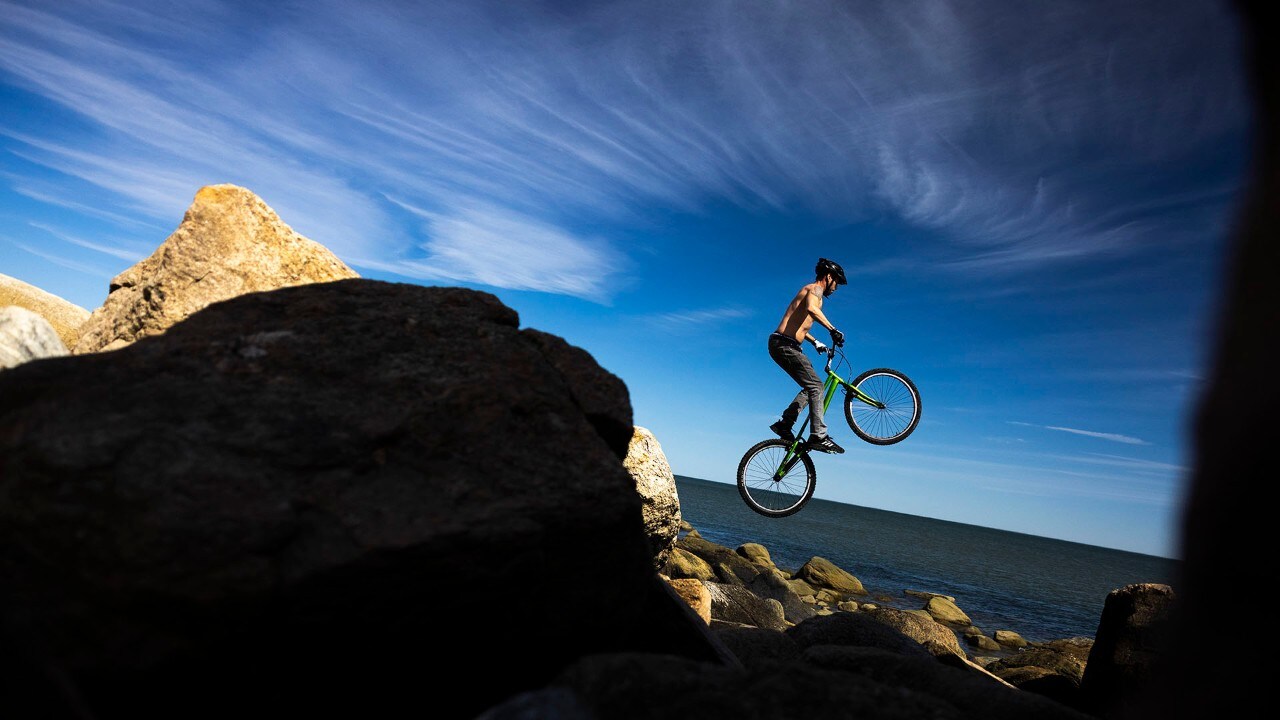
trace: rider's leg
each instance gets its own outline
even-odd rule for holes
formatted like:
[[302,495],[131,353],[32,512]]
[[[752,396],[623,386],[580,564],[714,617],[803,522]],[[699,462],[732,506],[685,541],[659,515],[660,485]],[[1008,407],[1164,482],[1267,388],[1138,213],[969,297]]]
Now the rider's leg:
[[797,418],[801,408],[807,403],[810,411],[811,425],[810,429],[812,437],[823,438],[828,432],[823,420],[824,388],[811,363],[805,355],[799,343],[776,333],[770,336],[769,347],[770,356],[795,381],[801,386],[801,390],[783,412],[782,421],[787,428],[791,428]]

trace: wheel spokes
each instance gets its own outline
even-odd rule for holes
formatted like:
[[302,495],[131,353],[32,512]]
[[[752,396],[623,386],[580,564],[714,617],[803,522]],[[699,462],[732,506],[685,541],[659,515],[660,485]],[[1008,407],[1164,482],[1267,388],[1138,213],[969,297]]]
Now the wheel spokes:
[[896,437],[910,428],[916,416],[918,405],[915,395],[907,385],[895,376],[887,374],[879,374],[867,378],[858,386],[858,390],[884,406],[880,408],[870,405],[859,399],[850,406],[853,419],[861,430],[874,437],[887,439]]
[[779,476],[779,472],[789,452],[784,447],[769,447],[753,456],[744,470],[743,481],[751,498],[761,506],[772,511],[785,510],[795,506],[804,496],[808,487],[808,478],[803,462],[794,462],[786,474]]

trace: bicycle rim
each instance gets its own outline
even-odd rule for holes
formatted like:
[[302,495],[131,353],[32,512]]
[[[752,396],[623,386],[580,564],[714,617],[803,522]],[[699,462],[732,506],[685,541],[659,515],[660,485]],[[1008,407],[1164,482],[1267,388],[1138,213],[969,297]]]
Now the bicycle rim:
[[861,392],[883,404],[883,408],[869,405],[850,393],[846,396],[845,405],[846,417],[853,431],[862,439],[873,444],[884,445],[896,443],[907,437],[917,426],[920,416],[921,405],[918,391],[910,379],[901,373],[890,369],[882,368],[865,372],[855,380],[854,384]]
[[789,443],[781,440],[766,440],[749,449],[740,462],[737,477],[739,491],[746,504],[757,513],[770,517],[784,517],[799,511],[811,497],[815,488],[816,473],[809,454],[791,455],[792,465],[784,472],[779,472],[788,456]]

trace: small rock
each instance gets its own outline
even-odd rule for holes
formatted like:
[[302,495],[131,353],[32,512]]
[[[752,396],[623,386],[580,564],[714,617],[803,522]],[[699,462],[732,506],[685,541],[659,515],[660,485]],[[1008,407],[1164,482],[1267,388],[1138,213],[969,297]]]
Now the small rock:
[[973,635],[966,634],[964,638],[967,644],[980,650],[989,651],[999,651],[1001,647],[1000,643],[993,639],[981,634]]
[[679,547],[674,547],[668,556],[662,572],[673,578],[688,578],[700,580],[712,580],[717,576],[711,566],[699,557]]
[[968,626],[972,624],[971,619],[952,602],[942,597],[934,597],[929,600],[924,609],[937,621],[947,624]]
[[664,576],[664,580],[686,604],[688,604],[705,623],[710,624],[711,618],[711,594],[700,580],[683,578],[675,579],[668,578]]
[[747,543],[738,547],[736,552],[741,556],[762,569],[771,569],[775,567],[768,550],[762,545],[755,543]]
[[841,610],[848,612],[854,612],[858,611],[859,607],[858,603],[851,601],[844,601],[837,604],[837,607]]
[[1021,648],[1025,647],[1029,644],[1021,635],[1016,632],[1007,630],[997,630],[994,634],[994,641],[1000,645],[1013,648]]
[[844,593],[863,595],[868,594],[861,582],[853,575],[822,557],[813,557],[801,568],[798,574],[801,578],[813,585],[827,588]]

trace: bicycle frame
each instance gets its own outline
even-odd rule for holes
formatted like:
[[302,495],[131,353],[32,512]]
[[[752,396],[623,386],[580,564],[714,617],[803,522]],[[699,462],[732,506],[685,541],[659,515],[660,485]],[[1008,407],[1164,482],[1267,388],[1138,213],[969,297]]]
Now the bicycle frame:
[[[838,387],[844,387],[847,394],[852,395],[866,404],[879,409],[884,409],[885,405],[867,395],[831,370],[831,366],[837,351],[833,346],[827,349],[827,360],[824,368],[825,372],[823,410],[825,416]],[[796,436],[797,440],[791,444],[780,466],[773,476],[775,480],[789,473],[799,459],[800,455],[808,450],[801,450],[804,444],[803,440],[811,422],[811,418],[807,415]]]

